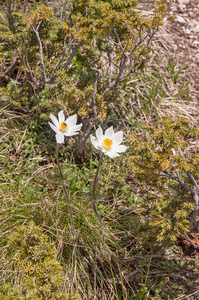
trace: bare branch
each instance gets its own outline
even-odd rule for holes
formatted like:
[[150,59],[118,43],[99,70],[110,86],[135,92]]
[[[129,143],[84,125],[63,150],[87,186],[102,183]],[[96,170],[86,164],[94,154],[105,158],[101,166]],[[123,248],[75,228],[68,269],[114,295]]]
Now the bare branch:
[[149,35],[150,31],[150,29],[142,40],[141,37],[139,41],[131,51],[129,55],[132,55],[135,50],[136,50],[138,46],[144,42],[147,38]]
[[12,81],[12,78],[7,75],[3,74],[0,74],[0,78],[2,82],[2,78],[5,82],[9,82]]
[[120,77],[119,81],[121,81],[127,77],[128,76],[129,76],[132,71],[134,67],[134,60],[132,58],[132,54],[129,59],[130,59],[130,66],[126,73],[121,77]]
[[7,42],[2,42],[1,44],[0,42],[0,46],[6,46],[10,44]]
[[178,152],[183,159],[184,157],[184,156],[182,152],[181,148],[178,148]]
[[[184,237],[194,248],[195,249],[199,249],[199,246],[192,241],[187,234],[183,234],[182,237]],[[197,290],[197,292],[198,292],[198,291]],[[192,293],[192,295],[193,295],[193,294]]]
[[[117,41],[117,43],[115,43],[112,39],[111,41],[119,47],[123,54],[123,59],[122,57],[121,61],[118,74],[116,78],[111,83],[110,79],[110,75],[108,79],[108,86],[105,90],[103,94],[104,98],[106,99],[110,90],[111,90],[117,85],[119,81],[121,81],[127,77],[128,76],[129,76],[132,71],[134,67],[134,61],[132,56],[135,51],[139,45],[143,43],[149,36],[150,35],[150,31],[149,29],[147,33],[142,39],[141,35],[141,31],[142,29],[140,26],[139,33],[139,42],[137,42],[134,33],[130,30],[133,37],[135,45],[133,49],[128,53],[125,52],[128,46],[128,42],[125,47],[122,46],[120,40],[120,39],[115,29],[113,29],[113,31],[116,37]],[[130,65],[126,73],[122,76],[122,74],[125,68],[128,58],[130,59]],[[110,60],[109,53],[107,52],[109,59],[109,66],[110,64]],[[152,37],[153,36],[150,36],[150,40]]]
[[[6,24],[7,25],[9,25],[9,21],[5,18],[3,14],[0,12],[0,16]],[[5,42],[1,42],[3,43],[0,43],[1,46],[7,45],[9,43]]]
[[195,192],[193,196],[196,208],[195,206],[195,208],[190,215],[190,223],[191,231],[193,231],[195,223],[197,219],[199,210],[199,197],[197,192]]
[[195,187],[198,192],[199,190],[199,188],[197,183],[195,179],[192,175],[190,171],[188,171],[186,172],[189,179],[192,183],[194,187]]
[[134,41],[135,46],[137,42],[135,36],[135,35],[131,28],[128,26],[127,22],[125,22],[125,24],[130,31],[132,35],[134,40]]
[[99,78],[99,70],[93,67],[91,67],[92,64],[98,60],[99,59],[97,59],[92,62],[91,62],[89,66],[94,72],[95,70],[94,92],[93,90],[92,101],[92,106],[93,116],[91,120],[88,124],[88,126],[86,130],[86,132],[83,137],[80,141],[80,147],[79,151],[82,155],[83,154],[85,146],[85,144],[90,134],[91,130],[97,119],[97,117],[96,102],[97,86]]
[[[44,61],[43,56],[43,49],[41,41],[38,30],[40,26],[41,22],[40,20],[36,28],[33,25],[32,27],[36,35],[38,43],[39,43],[40,57],[41,62],[42,66],[44,80],[45,84],[48,83],[53,83],[55,80],[56,79],[55,74],[56,71],[59,67],[63,59],[68,52],[72,49],[72,52],[67,61],[62,68],[62,70],[66,70],[66,69],[72,60],[78,49],[78,46],[72,47],[74,46],[73,42],[75,41],[75,38],[74,38],[69,42],[67,46],[64,45],[63,53],[54,67],[52,72],[50,78],[47,78],[46,74]],[[68,50],[66,49],[69,48]]]
[[[53,69],[51,76],[48,80],[47,78],[47,83],[52,81],[54,76],[57,69],[60,65],[62,61],[65,56],[72,48],[72,44],[75,40],[75,38],[73,38],[72,41],[69,42],[67,46],[64,45],[63,53],[62,54],[60,58],[57,63]],[[70,45],[70,47],[67,51],[67,49]],[[64,43],[65,45],[65,40]]]
[[152,174],[154,175],[168,178],[173,178],[171,179],[177,180],[177,178],[173,176],[167,171],[162,171],[164,172],[154,173]]
[[27,1],[29,0],[25,0],[24,5],[23,13],[24,15],[26,11]]
[[[196,190],[199,191],[199,187],[195,179],[192,175],[190,171],[190,170],[186,172],[187,175],[190,181],[193,185]],[[184,157],[184,156],[182,152],[181,148],[178,148],[178,152],[183,159]]]
[[41,41],[38,30],[40,26],[41,22],[41,19],[36,28],[33,26],[32,27],[36,35],[38,43],[39,43],[40,55],[41,64],[42,64],[43,75],[45,83],[47,82],[46,72],[45,70],[45,66],[43,58],[43,49]]
[[16,57],[15,59],[14,57],[14,59],[11,65],[10,66],[4,73],[6,75],[14,69],[16,65],[17,66],[19,64]]
[[176,176],[176,177],[174,176],[166,170],[164,171],[159,173],[155,173],[154,175],[158,175],[164,177],[171,178],[176,181],[183,187],[188,191],[192,193],[194,202],[195,202],[195,208],[190,215],[190,223],[191,231],[192,229],[193,231],[195,222],[198,216],[199,208],[199,203],[198,186],[196,181],[195,180],[195,179],[189,171],[186,172],[188,177],[192,184],[193,184],[194,188],[189,187],[183,180],[181,180],[178,170],[175,170]]
[[[17,59],[18,58],[14,58],[14,59],[10,66],[4,73],[0,74],[0,78],[7,82],[9,82],[13,80],[12,78],[8,76],[8,73],[12,71],[19,63]],[[18,81],[17,84],[19,84]]]
[[97,60],[99,59],[97,59],[89,65],[91,69],[92,70],[96,72],[94,84],[94,89],[92,97],[92,103],[93,117],[96,121],[97,118],[96,103],[95,98],[96,100],[97,89],[97,85],[99,77],[99,70],[90,66],[96,61]]
[[176,176],[175,176],[168,172],[168,170],[165,170],[165,171],[158,173],[154,173],[154,175],[157,175],[163,177],[171,178],[176,181],[180,183],[180,185],[186,189],[186,190],[191,192],[194,196],[195,191],[190,187],[182,180],[181,180],[178,170],[175,170]]
[[77,44],[73,49],[72,47],[72,52],[67,61],[62,68],[62,70],[66,70],[69,65],[70,64],[78,49],[79,48]]
[[27,50],[26,48],[26,64],[28,68],[30,75],[31,79],[37,88],[38,88],[38,87],[33,77],[33,75],[28,61]]
[[139,36],[139,44],[141,41],[141,36],[142,26],[141,24],[138,32]]
[[127,56],[127,55],[124,50],[124,49],[121,44],[120,39],[116,31],[115,30],[114,28],[113,31],[117,39],[118,43],[118,45],[120,49],[123,53],[123,55]]
[[13,6],[12,4],[12,0],[9,0],[8,9],[8,13],[9,25],[9,29],[11,30],[13,29],[14,21],[12,13],[14,8],[15,2],[14,0],[13,2]]
[[148,41],[146,46],[148,47],[149,44],[151,40],[155,34],[158,30],[158,26],[155,28],[154,28],[152,33]]
[[194,199],[197,211],[198,209],[199,211],[199,197],[197,192],[195,192],[194,195]]
[[178,169],[177,171],[176,169],[175,172],[177,176],[177,180],[180,184],[182,186],[188,191],[190,191],[194,196],[195,192],[194,189],[193,189],[186,184],[183,180],[181,180],[179,173]]
[[111,85],[106,88],[103,94],[104,99],[106,99],[106,98],[108,95],[109,91],[113,89],[118,83],[120,81],[120,77],[122,74],[124,70],[126,64],[127,58],[127,56],[125,56],[122,61],[120,67],[118,74],[115,80],[112,81]]
[[110,35],[108,38],[107,45],[106,49],[108,58],[109,60],[109,68],[108,83],[109,88],[111,84],[112,75],[113,71],[113,64],[111,55],[110,50]]

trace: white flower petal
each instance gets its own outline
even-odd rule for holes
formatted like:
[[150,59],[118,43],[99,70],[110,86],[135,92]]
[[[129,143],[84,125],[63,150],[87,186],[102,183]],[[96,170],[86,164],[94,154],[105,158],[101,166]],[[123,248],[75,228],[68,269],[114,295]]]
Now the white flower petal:
[[65,121],[65,117],[62,109],[58,114],[59,125],[63,122]]
[[118,146],[114,146],[112,149],[113,152],[117,152],[121,153],[126,151],[127,149],[128,148],[124,145],[116,145]]
[[57,144],[58,143],[60,144],[64,142],[64,136],[62,132],[58,132],[55,137],[56,137]]
[[117,153],[112,151],[108,151],[104,153],[109,156],[111,158],[119,157],[120,155]]
[[102,147],[101,149],[100,144],[98,140],[96,140],[98,139],[93,136],[91,134],[90,137],[91,142],[93,145],[97,150],[101,150],[102,152]]
[[[120,156],[118,153],[126,152],[127,148],[125,145],[120,145],[120,144],[123,140],[123,132],[121,131],[114,133],[113,126],[112,126],[105,131],[105,135],[103,135],[103,132],[101,127],[99,125],[99,127],[96,131],[96,139],[94,136],[90,135],[91,142],[95,148],[101,151],[111,158],[119,157]],[[113,141],[112,148],[106,147],[106,142],[108,142],[108,140],[103,143],[104,139],[105,141],[106,139],[110,139]]]
[[72,116],[70,116],[70,117],[66,119],[66,122],[69,128],[75,126],[77,122],[77,115],[76,114]]
[[68,132],[73,131],[79,131],[81,128],[83,124],[82,123],[71,127],[70,126]]
[[113,143],[113,147],[118,146],[123,140],[123,133],[124,132],[120,131],[116,133],[115,133],[112,139]]
[[50,118],[56,127],[59,129],[59,123],[56,117],[51,113],[50,114]]
[[106,130],[105,133],[105,138],[107,138],[112,139],[112,138],[114,134],[113,126],[112,126]]
[[96,135],[98,140],[100,144],[103,142],[104,138],[102,129],[99,125],[99,127],[96,131]]
[[72,136],[77,135],[80,133],[77,131],[73,131],[67,132],[67,131],[63,133],[65,136]]
[[48,123],[53,130],[57,133],[59,132],[59,129],[51,123],[49,121]]

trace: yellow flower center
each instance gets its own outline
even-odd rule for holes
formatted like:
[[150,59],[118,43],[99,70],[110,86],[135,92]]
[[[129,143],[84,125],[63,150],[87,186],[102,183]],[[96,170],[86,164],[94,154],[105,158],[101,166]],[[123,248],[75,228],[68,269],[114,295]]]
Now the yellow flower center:
[[66,122],[62,122],[60,125],[60,128],[62,132],[66,132],[64,131],[68,130],[68,126],[64,123]]
[[111,139],[107,138],[105,139],[104,140],[101,144],[101,145],[106,151],[110,151],[112,147],[113,141]]

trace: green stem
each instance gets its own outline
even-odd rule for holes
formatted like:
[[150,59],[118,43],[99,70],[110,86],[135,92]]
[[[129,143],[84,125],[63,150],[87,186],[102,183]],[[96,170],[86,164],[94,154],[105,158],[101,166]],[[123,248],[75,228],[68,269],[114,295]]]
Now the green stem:
[[[96,172],[96,173],[93,185],[92,198],[94,198],[95,192],[97,181],[99,171],[101,163],[102,163],[102,161],[104,153],[103,152],[100,158]],[[93,210],[101,226],[103,227],[103,224],[100,216],[97,210],[97,209],[94,199],[92,199],[92,202],[91,202]]]
[[74,226],[74,222],[73,217],[72,210],[70,202],[68,192],[67,194],[66,186],[63,179],[63,175],[60,165],[58,155],[59,144],[57,144],[56,147],[56,155],[57,163],[59,170],[62,182],[62,184],[64,192],[67,202],[69,208],[70,218],[72,228],[73,232],[73,235],[76,235],[77,234]]

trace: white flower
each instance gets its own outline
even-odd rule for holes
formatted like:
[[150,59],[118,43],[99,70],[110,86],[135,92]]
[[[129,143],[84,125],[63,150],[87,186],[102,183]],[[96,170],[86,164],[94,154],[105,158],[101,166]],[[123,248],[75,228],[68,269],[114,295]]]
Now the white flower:
[[60,144],[64,142],[64,136],[71,136],[79,134],[79,130],[81,129],[82,125],[82,123],[78,125],[76,125],[77,121],[77,116],[76,114],[72,116],[71,116],[65,120],[65,116],[64,115],[63,110],[58,113],[58,119],[52,114],[50,112],[50,118],[54,124],[48,122],[50,126],[56,133],[56,142]]
[[120,145],[123,140],[123,132],[121,131],[116,132],[118,133],[114,133],[113,126],[112,126],[106,130],[104,136],[103,133],[102,129],[100,126],[96,131],[96,139],[94,136],[90,135],[91,142],[95,148],[101,151],[107,155],[111,158],[121,156],[117,153],[121,153],[126,151],[127,147],[123,145]]

